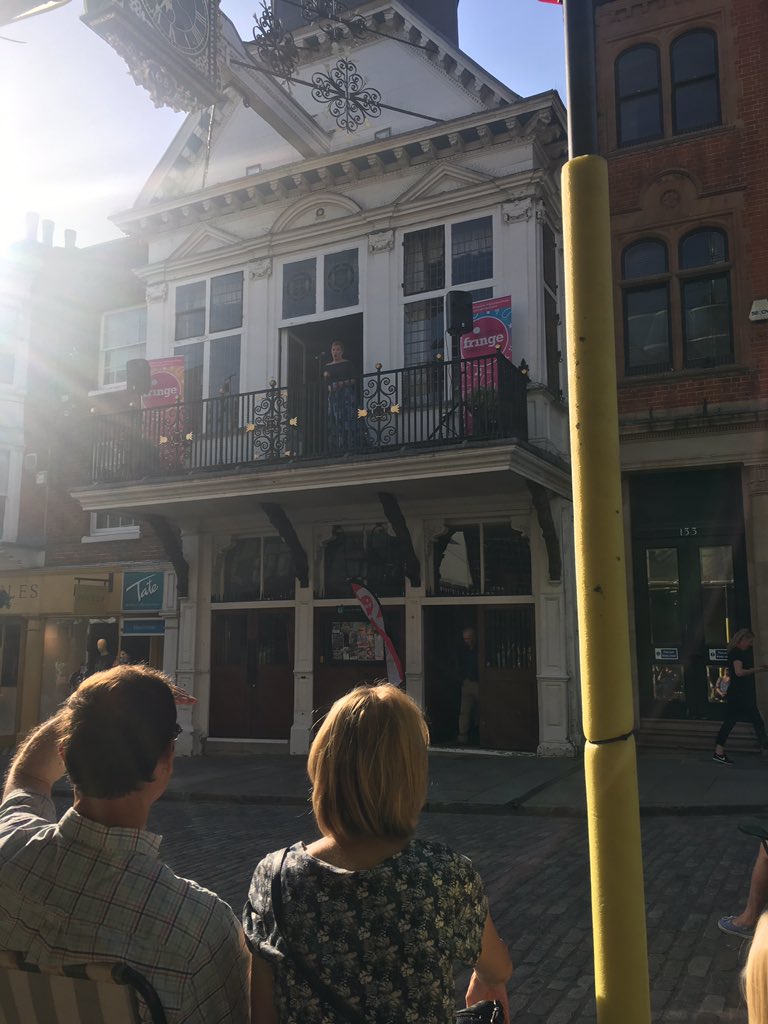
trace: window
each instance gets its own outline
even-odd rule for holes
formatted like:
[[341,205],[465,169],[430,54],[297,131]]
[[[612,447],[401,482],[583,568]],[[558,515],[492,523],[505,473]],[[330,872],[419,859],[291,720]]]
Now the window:
[[[492,217],[488,216],[454,224],[408,232],[404,236],[403,292],[405,296],[418,295],[422,297],[404,304],[404,363],[406,367],[422,366],[433,362],[445,352],[444,297],[447,290],[457,288],[471,292],[474,301],[493,297],[492,279],[494,270]],[[443,374],[423,374],[423,380],[411,384],[411,391],[421,396],[432,395],[436,398],[435,388],[441,386]],[[446,236],[450,241],[451,264],[446,268]]]
[[0,384],[7,385],[12,385],[14,381],[15,363],[15,354],[18,349],[20,341],[19,336],[19,313],[16,308],[9,306],[0,306]]
[[681,302],[683,321],[684,366],[689,367],[714,366],[732,362],[733,354],[730,299],[730,275],[727,266],[728,256],[726,235],[716,228],[691,232],[681,240],[679,259],[681,278]]
[[660,61],[658,47],[643,43],[625,51],[618,57],[615,68],[617,113],[617,137],[619,145],[629,145],[661,137],[663,132]]
[[355,248],[288,263],[283,266],[283,319],[289,319],[314,315],[319,312],[345,309],[359,305],[359,251]]
[[239,382],[241,347],[241,337],[237,335],[175,347],[175,354],[183,356],[185,360],[185,397],[187,401],[199,401],[204,398],[213,398],[226,394],[239,394]]
[[[626,375],[646,374],[682,368],[705,368],[731,363],[734,357],[730,288],[730,270],[727,235],[719,228],[704,228],[685,234],[677,246],[668,248],[665,242],[657,239],[643,239],[628,245],[623,251],[621,261],[625,359]],[[670,268],[669,253],[676,252],[677,265]],[[677,276],[679,288],[671,289],[672,276]],[[680,331],[672,327],[676,324],[682,325]]]
[[673,130],[677,134],[708,128],[721,123],[718,69],[717,41],[714,32],[699,29],[688,32],[676,39],[671,47],[672,111]]
[[466,283],[493,278],[493,237],[491,217],[485,217],[454,225],[451,232],[452,244],[452,286],[456,287]]
[[405,591],[404,560],[399,542],[384,525],[378,524],[370,528],[345,529],[334,527],[332,539],[325,546],[324,571],[324,598],[352,598],[349,579],[357,577],[364,579],[379,597],[403,596]]
[[445,228],[442,226],[406,233],[404,237],[404,294],[409,295],[439,290],[445,288]]
[[140,522],[132,517],[110,512],[91,513],[90,537],[83,540],[94,539],[104,540],[109,539],[126,539],[140,537]]
[[176,290],[175,341],[206,336],[206,311],[210,305],[209,333],[213,334],[241,328],[243,315],[243,272],[236,272],[211,278],[209,295],[209,284],[206,280],[178,286]]
[[126,365],[129,360],[144,358],[146,351],[146,307],[137,307],[106,313],[103,318],[101,340],[101,375],[100,383],[103,387],[125,383],[127,374]]
[[663,241],[643,240],[626,247],[622,256],[623,306],[626,374],[631,374],[661,372],[671,368],[669,292],[667,248]]
[[206,281],[202,281],[180,286],[176,290],[176,320],[175,339],[177,340],[200,336],[205,334],[205,319]]
[[222,590],[220,595],[214,595],[212,600],[222,602],[241,602],[265,600],[292,600],[295,595],[295,563],[289,547],[278,535],[240,540],[235,543],[225,556],[222,572]]
[[238,329],[242,326],[243,294],[243,272],[239,272],[212,278],[211,283],[211,302],[209,331],[213,333]]
[[532,591],[532,578],[529,539],[508,525],[487,523],[453,526],[435,540],[433,551],[434,575],[434,593],[439,596],[513,595],[529,595]]

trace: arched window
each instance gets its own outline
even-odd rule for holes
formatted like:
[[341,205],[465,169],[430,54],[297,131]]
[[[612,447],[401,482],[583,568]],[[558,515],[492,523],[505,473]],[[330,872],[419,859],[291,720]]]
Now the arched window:
[[671,66],[673,129],[676,134],[708,128],[721,123],[717,42],[714,31],[697,28],[680,36],[671,45]]
[[707,367],[733,362],[733,347],[731,317],[730,281],[727,235],[721,229],[707,228],[690,232],[681,240],[679,248],[679,263],[683,325],[683,359],[685,367]]
[[671,369],[669,272],[667,247],[662,241],[646,239],[628,245],[622,253],[623,307],[626,374],[630,375],[665,371]]
[[641,44],[624,51],[617,59],[615,67],[617,107],[617,139],[619,145],[629,145],[661,137],[663,133],[659,52],[657,47],[649,44]]

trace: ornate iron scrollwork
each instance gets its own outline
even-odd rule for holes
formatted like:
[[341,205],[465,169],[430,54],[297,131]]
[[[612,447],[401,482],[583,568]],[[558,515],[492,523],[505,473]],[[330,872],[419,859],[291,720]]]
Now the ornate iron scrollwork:
[[381,95],[378,90],[365,87],[363,78],[357,70],[356,64],[342,57],[328,73],[316,72],[312,77],[312,96],[317,102],[326,103],[330,114],[336,120],[337,126],[351,133],[364,124],[367,117],[378,117],[381,113]]
[[292,76],[298,63],[299,54],[292,34],[284,28],[283,23],[274,14],[266,0],[262,0],[260,15],[254,14],[256,25],[253,31],[253,35],[259,57],[278,77],[288,78]]
[[289,429],[289,421],[287,411],[287,393],[285,389],[274,386],[268,390],[254,395],[250,419],[247,430],[252,436],[253,453],[255,458],[276,459],[291,454],[288,447]]
[[398,383],[396,374],[389,372],[383,373],[379,371],[374,375],[366,376],[364,380],[362,404],[367,413],[366,421],[368,438],[371,446],[380,448],[396,444],[398,439],[397,417],[399,412]]

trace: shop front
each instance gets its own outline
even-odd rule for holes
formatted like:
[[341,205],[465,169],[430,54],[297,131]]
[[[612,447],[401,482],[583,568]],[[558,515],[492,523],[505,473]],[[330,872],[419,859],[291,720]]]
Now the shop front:
[[733,468],[634,475],[630,478],[636,646],[640,713],[646,730],[654,719],[706,720],[723,718],[723,699],[717,683],[725,668],[729,640],[738,629],[751,626],[740,468]]

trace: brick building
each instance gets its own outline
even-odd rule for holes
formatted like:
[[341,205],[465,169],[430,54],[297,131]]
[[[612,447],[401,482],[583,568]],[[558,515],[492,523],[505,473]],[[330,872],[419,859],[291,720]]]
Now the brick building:
[[[131,657],[174,670],[175,644],[164,645],[166,615],[175,604],[174,579],[164,550],[151,528],[129,517],[84,512],[70,489],[91,479],[91,426],[96,413],[126,406],[125,363],[132,344],[144,344],[144,287],[133,271],[146,262],[146,246],[127,239],[79,249],[73,232],[66,232],[64,246],[54,245],[54,224],[45,220],[40,241],[37,218],[31,214],[27,239],[13,246],[0,271],[0,745],[10,744],[58,705],[70,690],[70,679],[82,666],[91,671],[97,667],[97,641],[104,639],[111,659],[124,647]],[[135,581],[150,577],[157,588],[147,610],[134,596]]]
[[609,163],[622,466],[624,478],[632,631],[641,734],[647,742],[710,743],[721,707],[714,685],[723,668],[729,636],[743,625],[755,630],[758,659],[768,659],[768,445],[765,429],[768,398],[768,145],[764,50],[768,35],[768,8],[759,0],[598,0],[596,23],[600,145]]

